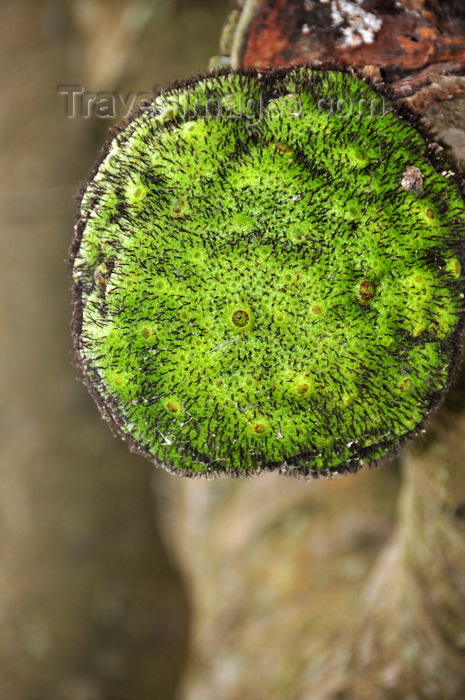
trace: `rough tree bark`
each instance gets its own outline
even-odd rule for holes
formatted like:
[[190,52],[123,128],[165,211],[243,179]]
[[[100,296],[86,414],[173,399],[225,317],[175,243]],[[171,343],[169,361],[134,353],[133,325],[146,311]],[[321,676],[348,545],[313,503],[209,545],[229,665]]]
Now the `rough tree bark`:
[[[305,483],[266,475],[249,482],[168,480],[162,500],[168,535],[190,582],[194,613],[191,660],[182,699],[198,700],[210,697],[225,700],[423,700],[462,700],[465,696],[465,416],[462,377],[430,424],[427,434],[401,453],[401,491],[396,505],[397,481],[395,465],[330,482]],[[331,58],[347,64],[361,64],[373,79],[385,82],[423,118],[436,137],[459,163],[465,164],[465,10],[463,3],[420,0],[347,2],[300,0],[246,0],[238,4],[223,38],[221,62],[237,66],[287,65]]]

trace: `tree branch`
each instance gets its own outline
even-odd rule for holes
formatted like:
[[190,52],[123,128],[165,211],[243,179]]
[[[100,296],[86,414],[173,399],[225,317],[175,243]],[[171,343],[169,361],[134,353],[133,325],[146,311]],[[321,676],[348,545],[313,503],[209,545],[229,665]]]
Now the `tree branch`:
[[[364,472],[347,480],[307,485],[266,477],[254,483],[173,483],[168,514],[182,563],[194,586],[194,651],[183,697],[190,700],[211,695],[227,700],[295,698],[299,700],[375,700],[424,699],[459,700],[465,697],[465,423],[462,381],[428,428],[427,434],[401,455],[403,476],[396,531],[381,553],[361,593],[362,576],[385,541],[390,528],[395,489],[389,487],[393,475],[388,466],[378,472]],[[232,45],[233,66],[285,65],[331,59],[364,67],[372,79],[386,82],[397,95],[421,115],[434,134],[459,162],[465,163],[464,135],[465,127],[465,9],[461,2],[363,2],[358,21],[341,11],[340,4],[298,0],[266,0],[243,4]],[[383,526],[375,518],[376,508],[383,508]],[[360,520],[353,536],[357,512]],[[374,478],[377,488],[367,487]],[[346,548],[340,545],[345,534]]]

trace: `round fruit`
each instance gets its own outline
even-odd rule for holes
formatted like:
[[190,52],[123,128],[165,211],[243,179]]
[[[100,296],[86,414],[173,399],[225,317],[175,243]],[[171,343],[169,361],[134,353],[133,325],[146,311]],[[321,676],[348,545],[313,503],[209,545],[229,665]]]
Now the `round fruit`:
[[212,473],[250,474],[267,468],[313,476],[357,469],[363,462],[376,463],[418,430],[447,388],[458,353],[463,316],[465,209],[457,177],[446,171],[410,118],[397,113],[374,88],[353,74],[333,69],[302,68],[258,73],[212,73],[174,86],[136,116],[107,146],[82,191],[72,255],[75,307],[73,327],[78,366],[103,414],[134,449],[177,474]]

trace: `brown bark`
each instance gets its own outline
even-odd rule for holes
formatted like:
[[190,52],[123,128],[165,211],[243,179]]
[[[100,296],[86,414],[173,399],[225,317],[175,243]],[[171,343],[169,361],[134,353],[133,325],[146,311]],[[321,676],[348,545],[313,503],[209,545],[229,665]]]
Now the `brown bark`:
[[[330,482],[304,483],[267,475],[250,482],[168,482],[164,513],[171,540],[190,583],[194,611],[191,661],[184,687],[183,700],[213,697],[225,700],[401,700],[463,700],[465,694],[465,424],[462,378],[432,422],[425,436],[400,454],[402,473],[400,495],[396,506],[397,483],[395,465]],[[462,3],[366,1],[357,5],[381,21],[373,41],[344,46],[344,37],[350,35],[350,21],[336,25],[331,12],[339,3],[304,0],[243,0],[235,18],[236,33],[223,40],[223,52],[235,66],[285,65],[330,59],[363,65],[372,78],[385,81],[423,117],[435,135],[458,161],[465,164],[465,82],[465,11]]]
[[245,2],[243,12],[252,15],[242,33],[241,42],[242,51],[234,57],[238,64],[263,68],[269,65],[281,65],[300,64],[312,61],[335,60],[344,64],[379,67],[383,77],[396,91],[405,93],[413,80],[418,88],[433,66],[436,73],[462,74],[465,63],[465,9],[462,3],[416,0],[392,1],[368,0],[347,10],[343,3],[308,0],[250,0]]
[[234,35],[227,31],[222,49],[233,67],[258,67],[311,63],[330,60],[346,65],[360,66],[374,80],[383,81],[399,99],[404,99],[424,120],[426,125],[448,150],[449,155],[457,159],[463,168],[465,164],[465,147],[461,132],[464,128],[465,81],[462,77],[465,72],[465,7],[461,1],[447,2],[419,0],[405,0],[399,3],[392,0],[365,0],[353,16],[336,2],[319,2],[315,0],[244,0],[236,14]]
[[367,583],[357,606],[358,619],[352,619],[341,643],[335,644],[325,663],[326,673],[319,683],[307,689],[303,696],[312,700],[355,699],[369,697],[375,700],[395,700],[406,697],[460,700],[465,697],[465,455],[465,418],[463,414],[452,414],[444,407],[424,438],[417,440],[403,456],[403,482],[399,500],[399,515],[395,534],[382,553]]

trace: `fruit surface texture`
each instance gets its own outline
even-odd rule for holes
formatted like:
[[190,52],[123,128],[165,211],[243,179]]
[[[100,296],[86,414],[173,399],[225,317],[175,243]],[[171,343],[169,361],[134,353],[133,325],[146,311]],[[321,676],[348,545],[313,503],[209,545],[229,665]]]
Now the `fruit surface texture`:
[[338,70],[302,68],[259,73],[213,73],[172,86],[132,119],[108,144],[81,192],[72,257],[75,309],[73,327],[78,367],[105,417],[132,448],[173,472],[248,474],[270,469],[313,476],[355,471],[364,463],[377,463],[420,429],[448,386],[458,357],[463,312],[465,211],[459,179],[443,164],[413,122],[358,76]]

